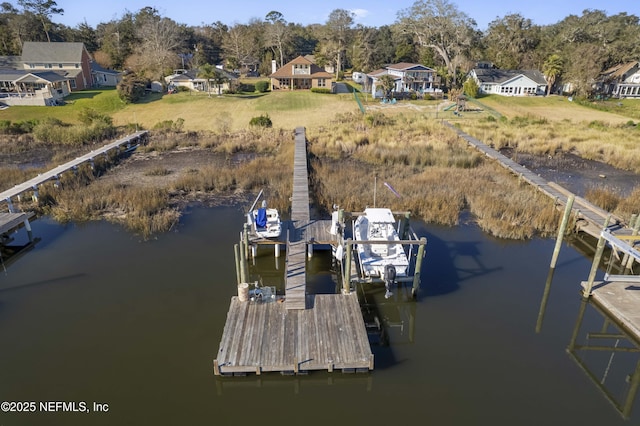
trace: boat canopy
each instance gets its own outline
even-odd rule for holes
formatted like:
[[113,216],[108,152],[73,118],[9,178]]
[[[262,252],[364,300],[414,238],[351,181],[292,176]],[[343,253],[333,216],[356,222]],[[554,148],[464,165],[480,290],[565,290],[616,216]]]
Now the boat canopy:
[[384,208],[367,208],[365,210],[366,216],[369,222],[376,223],[395,223],[395,219],[390,209]]

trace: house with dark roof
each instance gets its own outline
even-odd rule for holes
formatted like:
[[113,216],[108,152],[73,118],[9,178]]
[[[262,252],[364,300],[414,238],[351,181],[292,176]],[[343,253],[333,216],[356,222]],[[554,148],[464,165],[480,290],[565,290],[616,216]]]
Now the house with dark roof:
[[307,90],[314,88],[333,89],[333,75],[325,71],[308,59],[299,56],[283,66],[268,77],[271,79],[271,90]]
[[473,78],[478,85],[480,94],[495,94],[505,96],[528,96],[545,95],[547,86],[547,81],[543,74],[537,70],[505,70],[489,68],[474,68],[469,73],[468,78]]
[[385,75],[389,75],[393,77],[395,83],[393,93],[408,93],[413,92],[421,94],[432,94],[441,93],[440,86],[440,78],[435,70],[420,64],[401,62],[403,63],[391,64],[367,74],[366,86],[371,88],[371,92],[374,98],[385,96],[379,82],[380,78]]
[[640,98],[640,63],[637,61],[632,61],[623,64],[619,64],[604,71],[600,74],[596,82],[595,88],[597,93],[601,95],[612,96],[618,98]]

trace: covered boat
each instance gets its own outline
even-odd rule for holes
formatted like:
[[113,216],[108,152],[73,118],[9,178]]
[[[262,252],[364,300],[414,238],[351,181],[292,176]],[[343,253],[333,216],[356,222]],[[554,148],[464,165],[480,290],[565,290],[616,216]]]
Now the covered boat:
[[252,231],[258,236],[264,238],[276,238],[280,236],[282,229],[279,213],[277,209],[271,208],[267,208],[266,200],[263,200],[260,208],[254,209],[253,208],[262,194],[262,190],[247,215],[247,222],[250,226]]
[[354,240],[362,242],[357,244],[357,253],[362,274],[369,278],[376,278],[384,280],[387,291],[385,297],[391,297],[391,285],[395,283],[397,277],[406,277],[408,273],[409,260],[395,228],[396,222],[390,209],[384,208],[366,208],[363,214],[359,216],[354,223],[353,230]]

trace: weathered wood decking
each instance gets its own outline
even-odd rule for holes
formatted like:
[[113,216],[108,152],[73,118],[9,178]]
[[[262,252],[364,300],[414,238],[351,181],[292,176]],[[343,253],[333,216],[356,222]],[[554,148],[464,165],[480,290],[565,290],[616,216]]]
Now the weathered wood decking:
[[[640,284],[639,277],[629,276],[627,279],[621,278],[614,280],[596,281],[591,289],[591,298],[597,303],[624,328],[626,332],[633,336],[637,342],[640,342]],[[588,288],[588,281],[581,282],[583,288]]]
[[[306,139],[304,128],[297,128],[295,134],[295,147],[291,222],[285,224],[282,241],[287,245],[284,299],[281,295],[275,302],[253,301],[240,301],[238,297],[232,298],[218,353],[214,363],[214,375],[227,375],[269,372],[298,374],[313,370],[341,370],[347,372],[372,370],[374,366],[366,329],[356,293],[315,295],[306,293],[306,264],[308,253],[308,245],[333,243],[337,237],[329,235],[330,220],[310,220]],[[252,241],[253,244],[276,244],[274,241]]]
[[291,222],[288,233],[287,244],[287,255],[285,283],[285,302],[287,309],[306,309],[306,262],[307,252],[305,232],[305,227],[310,219],[306,138],[304,128],[296,128],[295,133],[295,146],[293,172],[293,184]]
[[22,225],[29,226],[29,219],[35,215],[32,211],[27,213],[0,213],[0,235],[7,233],[17,228]]
[[37,187],[42,184],[48,181],[58,179],[59,175],[67,171],[76,169],[78,166],[86,162],[90,162],[97,157],[105,154],[113,149],[118,149],[123,146],[130,147],[137,145],[140,141],[148,132],[146,131],[138,131],[124,138],[115,141],[79,157],[22,183],[0,193],[0,201],[5,201],[8,205],[9,211],[13,212],[11,199],[20,195],[28,191],[35,191],[37,194]]
[[268,303],[240,302],[236,296],[232,298],[219,351],[214,362],[214,374],[223,375],[270,372],[279,372],[295,374],[313,370],[366,371],[373,369],[373,360],[356,293],[347,295],[337,294],[307,295],[309,309],[299,310],[287,309],[284,303]]

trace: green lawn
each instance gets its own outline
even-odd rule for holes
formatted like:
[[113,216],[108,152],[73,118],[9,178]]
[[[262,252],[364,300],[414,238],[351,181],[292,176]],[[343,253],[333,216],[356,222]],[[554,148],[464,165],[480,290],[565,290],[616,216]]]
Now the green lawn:
[[40,120],[49,117],[56,118],[66,123],[75,124],[79,122],[77,118],[79,112],[85,108],[91,108],[106,114],[112,114],[127,107],[119,98],[115,89],[101,89],[99,90],[88,90],[75,92],[65,98],[66,105],[53,107],[39,106],[13,106],[0,112],[0,119],[15,122],[30,120]]

